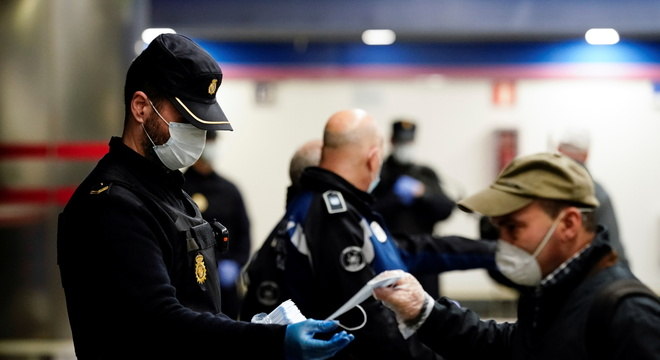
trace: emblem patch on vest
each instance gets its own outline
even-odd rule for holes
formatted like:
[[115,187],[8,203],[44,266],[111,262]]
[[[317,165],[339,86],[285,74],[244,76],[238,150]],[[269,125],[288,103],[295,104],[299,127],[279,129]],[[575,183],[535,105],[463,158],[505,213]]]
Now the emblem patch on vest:
[[342,194],[340,192],[332,190],[324,192],[322,196],[323,196],[328,213],[331,214],[343,212],[347,211],[347,207]]
[[372,232],[378,241],[382,243],[386,242],[388,237],[387,236],[386,232],[384,230],[380,225],[380,224],[375,221],[373,221],[370,225]]
[[280,292],[278,284],[272,281],[263,281],[258,287],[256,293],[257,298],[260,303],[267,306],[271,306],[277,304],[280,294]]
[[191,196],[192,199],[197,205],[200,210],[200,212],[204,213],[208,208],[209,204],[208,199],[201,193],[196,193]]
[[340,257],[340,262],[343,268],[347,271],[352,272],[356,272],[364,268],[366,264],[366,260],[361,248],[356,246],[349,246],[342,251]]
[[199,284],[203,284],[205,282],[207,273],[206,274],[206,269],[203,255],[199,254],[195,257],[195,271],[196,279]]

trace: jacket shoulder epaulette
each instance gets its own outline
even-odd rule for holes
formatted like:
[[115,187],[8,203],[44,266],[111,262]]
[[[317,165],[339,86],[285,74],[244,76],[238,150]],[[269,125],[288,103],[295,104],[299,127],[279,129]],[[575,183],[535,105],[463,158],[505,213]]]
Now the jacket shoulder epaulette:
[[103,193],[110,189],[110,188],[112,184],[113,183],[101,182],[93,186],[92,185],[89,194],[91,195],[98,195]]

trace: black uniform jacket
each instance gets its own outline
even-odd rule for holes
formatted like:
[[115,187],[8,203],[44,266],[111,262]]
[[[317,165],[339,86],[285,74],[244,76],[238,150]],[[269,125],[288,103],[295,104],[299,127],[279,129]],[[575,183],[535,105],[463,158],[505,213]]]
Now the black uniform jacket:
[[[379,215],[371,209],[372,199],[368,193],[361,191],[336,174],[318,167],[305,168],[301,180],[303,190],[309,194],[308,206],[299,220],[308,248],[308,257],[302,262],[312,265],[308,271],[300,271],[298,276],[312,279],[300,279],[299,283],[308,283],[306,287],[298,290],[299,294],[293,299],[307,317],[325,318],[336,310],[379,272],[386,269],[402,268],[403,264],[390,237],[384,238],[387,231]],[[352,332],[356,340],[338,354],[336,358],[363,359],[433,359],[437,357],[414,338],[404,340],[400,334],[393,313],[372,297],[362,303],[367,319],[366,325],[361,329]],[[353,309],[338,319],[347,326],[353,327],[358,325],[365,319],[358,309]],[[294,259],[289,254],[287,265],[302,270],[304,264],[294,265]],[[383,233],[382,240],[373,241],[375,227]]]
[[[454,201],[447,196],[442,189],[440,179],[432,169],[426,166],[415,164],[403,164],[390,155],[383,164],[381,172],[381,181],[374,191],[375,202],[374,207],[383,217],[390,230],[395,234],[399,233],[418,234],[432,234],[437,223],[448,218],[455,207]],[[394,185],[403,174],[412,177],[422,182],[426,189],[424,195],[416,199],[410,204],[404,204],[394,192]]]
[[250,224],[245,204],[239,188],[229,180],[215,172],[208,174],[202,174],[191,167],[184,174],[185,181],[184,190],[192,196],[196,193],[203,195],[208,200],[208,206],[202,213],[203,217],[208,220],[216,219],[230,230],[230,245],[226,251],[215,253],[218,260],[230,259],[235,261],[241,266],[245,265],[250,255]]
[[123,144],[119,137],[110,140],[110,151],[78,188],[60,216],[58,231],[58,262],[77,356],[82,359],[127,359],[134,358],[157,359],[191,359],[201,356],[217,358],[282,358],[285,327],[236,322],[219,313],[219,291],[214,253],[214,238],[209,224],[202,219],[198,209],[182,188],[183,177],[179,171],[170,171],[138,154]]

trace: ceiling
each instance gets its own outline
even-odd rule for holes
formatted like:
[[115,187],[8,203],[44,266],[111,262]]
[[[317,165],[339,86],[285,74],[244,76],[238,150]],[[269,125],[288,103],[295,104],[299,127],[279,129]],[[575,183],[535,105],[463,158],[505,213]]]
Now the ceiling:
[[652,0],[279,0],[149,0],[148,23],[154,27],[170,27],[181,33],[195,38],[217,41],[359,41],[363,30],[371,28],[395,30],[399,42],[506,41],[546,41],[582,37],[586,30],[593,27],[614,27],[623,38],[652,41],[660,39],[660,1]]

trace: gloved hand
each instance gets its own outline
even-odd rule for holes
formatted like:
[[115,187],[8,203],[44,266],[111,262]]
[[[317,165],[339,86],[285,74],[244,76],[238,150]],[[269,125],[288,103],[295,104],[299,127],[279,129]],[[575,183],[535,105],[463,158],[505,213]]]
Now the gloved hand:
[[337,321],[322,321],[311,319],[293,324],[287,326],[285,337],[285,356],[287,360],[318,359],[326,359],[334,355],[350,343],[354,338],[354,336],[343,331],[336,333],[328,340],[314,339],[315,333],[323,333],[332,331],[338,327]]
[[400,276],[403,272],[403,276],[390,286],[374,288],[373,293],[374,297],[382,301],[384,305],[394,311],[397,318],[400,322],[406,322],[418,318],[426,300],[426,293],[421,285],[414,276],[399,270],[392,270],[390,271],[385,271],[375,277],[374,282],[380,278],[386,278],[395,274]]
[[394,184],[393,188],[393,192],[398,196],[402,203],[406,205],[410,205],[414,199],[424,194],[425,188],[424,184],[420,181],[412,177],[405,175],[403,175],[398,178]]
[[237,279],[240,273],[240,265],[236,261],[229,259],[223,259],[218,262],[218,269],[219,279],[221,287],[234,287]]

